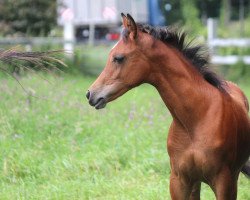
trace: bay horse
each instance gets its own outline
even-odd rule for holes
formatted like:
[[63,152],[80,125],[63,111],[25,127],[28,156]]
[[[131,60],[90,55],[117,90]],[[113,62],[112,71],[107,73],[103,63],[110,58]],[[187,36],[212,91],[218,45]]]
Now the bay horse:
[[170,28],[156,28],[149,25],[137,24],[131,16],[122,14],[123,28],[121,38],[110,52],[106,66],[98,78],[91,86],[86,95],[90,105],[98,109],[104,108],[107,103],[119,97],[129,90],[143,83],[149,83],[157,89],[162,99],[172,115],[173,120],[169,130],[167,142],[167,148],[170,158],[171,167],[170,184],[170,192],[172,200],[200,199],[200,192],[201,182],[207,183],[215,194],[217,200],[235,200],[237,196],[237,181],[239,174],[250,155],[250,120],[248,114],[249,107],[247,99],[243,93],[235,84],[223,80],[210,70],[208,58],[203,50],[203,46],[186,43],[185,34]]

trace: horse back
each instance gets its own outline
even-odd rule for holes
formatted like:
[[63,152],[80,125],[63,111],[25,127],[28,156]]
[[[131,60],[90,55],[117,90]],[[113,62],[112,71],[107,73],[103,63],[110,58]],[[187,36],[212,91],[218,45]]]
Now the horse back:
[[[249,157],[250,153],[250,119],[248,115],[249,109],[249,103],[247,98],[245,95],[237,85],[231,82],[227,82],[228,90],[227,90],[234,102],[233,104],[236,104],[240,106],[240,108],[236,106],[232,106],[235,108],[236,107],[238,111],[236,114],[234,111],[234,115],[237,119],[237,137],[238,135],[237,142],[238,142],[237,146],[239,158],[242,156],[246,159]],[[244,110],[246,112],[241,112]]]
[[230,96],[239,104],[244,108],[245,108],[248,113],[249,109],[249,103],[247,98],[240,88],[234,83],[229,81],[227,81],[228,90],[226,91],[228,91]]

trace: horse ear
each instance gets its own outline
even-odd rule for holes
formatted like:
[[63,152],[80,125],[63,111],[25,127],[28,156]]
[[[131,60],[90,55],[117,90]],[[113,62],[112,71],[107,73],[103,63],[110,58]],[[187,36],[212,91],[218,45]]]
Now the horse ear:
[[137,36],[137,26],[134,20],[131,15],[127,14],[127,27],[129,31],[132,35],[135,40]]
[[128,23],[127,17],[123,14],[125,13],[121,13],[122,21],[123,19],[123,24],[124,28],[128,28],[128,24],[127,21]]

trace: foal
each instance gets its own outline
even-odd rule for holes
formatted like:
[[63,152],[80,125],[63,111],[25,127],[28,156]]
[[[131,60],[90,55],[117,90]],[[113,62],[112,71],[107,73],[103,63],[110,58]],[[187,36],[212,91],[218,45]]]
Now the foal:
[[167,149],[170,157],[171,165],[170,192],[173,200],[200,199],[200,190],[201,182],[207,183],[213,190],[218,200],[234,200],[237,196],[237,181],[240,171],[250,155],[250,120],[248,116],[248,101],[240,89],[232,83],[223,81],[208,69],[208,59],[201,52],[201,46],[192,47],[185,44],[185,36],[167,28],[156,28],[146,25],[136,24],[131,16],[122,14],[123,24],[122,38],[110,52],[106,67],[87,92],[89,103],[97,109],[104,108],[107,103],[119,97],[129,90],[143,83],[149,83],[157,89],[173,118],[167,141]]

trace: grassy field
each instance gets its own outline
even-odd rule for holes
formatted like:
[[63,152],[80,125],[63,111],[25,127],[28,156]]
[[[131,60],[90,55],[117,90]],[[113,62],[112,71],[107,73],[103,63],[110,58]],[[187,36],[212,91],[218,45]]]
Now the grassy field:
[[[79,76],[73,77],[46,77],[52,84],[34,76],[28,76],[20,80],[29,93],[25,93],[13,79],[0,79],[0,89],[1,93],[0,100],[0,170],[0,198],[9,200],[16,199],[71,199],[130,200],[134,199],[153,200],[170,199],[169,192],[169,160],[166,150],[166,140],[168,128],[171,121],[171,116],[163,104],[157,92],[152,87],[145,85],[131,91],[116,101],[108,105],[106,109],[98,111],[89,106],[85,98],[85,92],[93,79]],[[239,181],[239,189],[238,200],[250,200],[250,181],[241,175]],[[215,198],[208,186],[202,185],[202,199],[211,200]],[[243,85],[244,90],[250,99],[250,86]],[[32,94],[39,98],[31,97]]]

